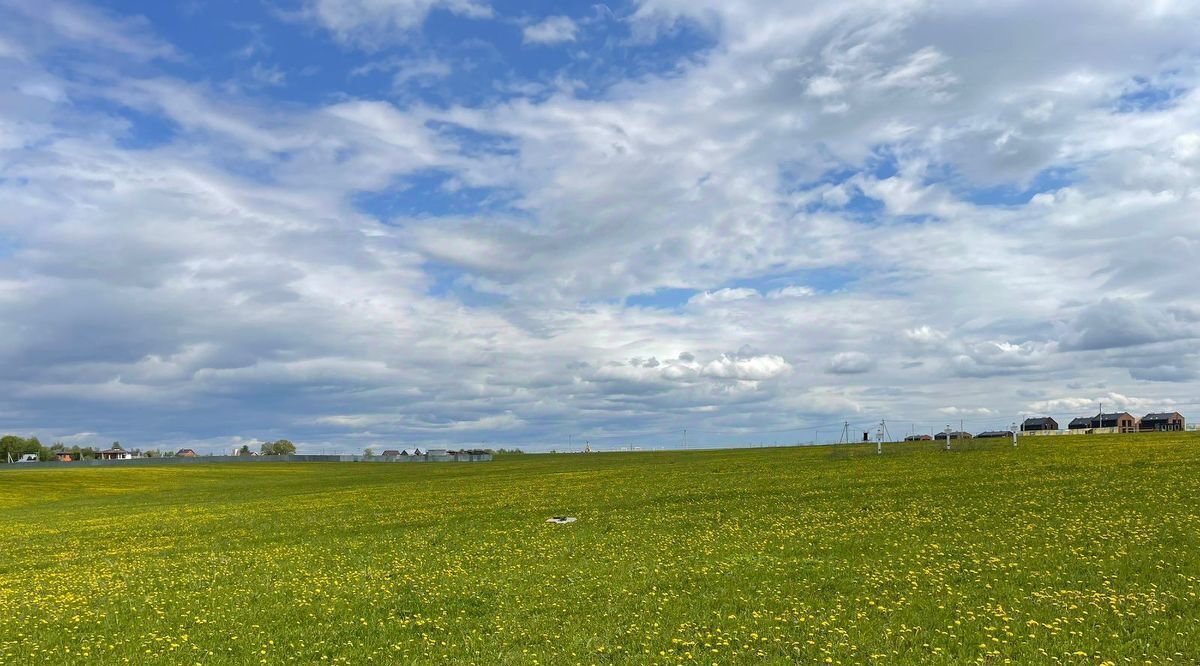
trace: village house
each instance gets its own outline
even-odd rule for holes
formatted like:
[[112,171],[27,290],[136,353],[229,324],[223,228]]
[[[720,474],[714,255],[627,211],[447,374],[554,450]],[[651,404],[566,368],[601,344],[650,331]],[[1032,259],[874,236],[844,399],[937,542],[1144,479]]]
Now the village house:
[[1147,431],[1184,431],[1185,423],[1184,417],[1179,412],[1172,412],[1170,413],[1149,413],[1140,420],[1140,430]]
[[1124,432],[1138,429],[1139,419],[1128,412],[1120,412],[1118,413],[1102,413],[1092,417],[1082,417],[1073,419],[1067,428],[1073,430],[1084,429],[1112,428]]
[[389,449],[382,452],[381,457],[388,458],[400,457],[401,453],[399,450]]
[[970,433],[963,431],[952,431],[948,433],[944,432],[938,433],[937,438],[939,440],[943,440],[949,439],[953,440],[964,439],[970,439],[974,437]]
[[1025,432],[1040,431],[1057,431],[1059,426],[1056,420],[1050,417],[1038,417],[1036,418],[1029,418],[1024,421],[1021,427],[1021,431]]
[[1012,431],[991,431],[983,432],[977,435],[976,438],[1011,438],[1013,434]]
[[182,448],[176,452],[176,457],[187,457],[191,458],[197,456],[196,452],[192,449],[188,448]]
[[106,449],[98,452],[98,458],[102,460],[124,460],[133,459],[133,455],[131,452],[120,449],[112,448],[114,449]]
[[55,452],[56,459],[60,462],[71,462],[75,460],[74,456],[71,452],[67,451],[59,451]]

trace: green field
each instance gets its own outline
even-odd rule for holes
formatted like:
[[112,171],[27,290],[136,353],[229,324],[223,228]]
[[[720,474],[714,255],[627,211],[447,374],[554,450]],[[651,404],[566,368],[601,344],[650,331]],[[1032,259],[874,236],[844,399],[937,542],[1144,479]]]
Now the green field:
[[[1198,663],[1200,648],[1200,436],[1189,433],[1023,439],[1016,449],[998,442],[945,453],[928,444],[891,446],[883,457],[863,449],[800,448],[702,452],[516,456],[479,464],[200,464],[167,467],[0,470],[0,662],[11,663],[609,663]],[[544,519],[558,513],[579,517],[573,525],[549,525]]]

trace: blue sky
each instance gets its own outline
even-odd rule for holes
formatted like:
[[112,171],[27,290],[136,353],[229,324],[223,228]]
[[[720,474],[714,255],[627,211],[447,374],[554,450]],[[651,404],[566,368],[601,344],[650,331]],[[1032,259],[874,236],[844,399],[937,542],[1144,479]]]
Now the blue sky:
[[586,440],[601,447],[678,445],[685,426],[694,445],[820,440],[844,420],[864,426],[881,419],[925,431],[959,419],[982,431],[1034,413],[1066,418],[1104,404],[1143,412],[1200,404],[1200,305],[1193,293],[1200,242],[1194,224],[1200,172],[1199,15],[1191,3],[894,3],[637,0],[596,5],[475,0],[301,0],[126,2],[0,0],[0,316],[0,429],[56,441],[219,450],[286,436],[308,451],[488,443],[544,450]]

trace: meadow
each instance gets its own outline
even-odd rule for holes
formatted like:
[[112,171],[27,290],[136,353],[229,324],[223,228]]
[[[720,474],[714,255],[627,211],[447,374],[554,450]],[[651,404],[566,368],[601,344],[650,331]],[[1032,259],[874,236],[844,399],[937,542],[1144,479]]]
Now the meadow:
[[[475,664],[736,663],[1152,664],[1200,662],[1200,435],[1180,433],[1022,439],[1017,449],[998,441],[945,452],[928,444],[895,444],[879,457],[872,448],[804,448],[508,457],[477,464],[292,463],[0,470],[0,663],[471,663]],[[577,516],[569,526],[545,523],[552,515]]]

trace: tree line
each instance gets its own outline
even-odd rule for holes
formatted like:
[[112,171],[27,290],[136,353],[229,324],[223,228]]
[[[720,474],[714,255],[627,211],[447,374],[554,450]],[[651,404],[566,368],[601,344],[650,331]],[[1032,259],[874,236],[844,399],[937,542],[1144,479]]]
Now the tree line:
[[[44,445],[36,436],[27,438],[14,435],[4,435],[0,440],[0,464],[11,458],[15,460],[25,455],[36,454],[39,461],[51,461],[56,459],[58,453],[70,453],[73,460],[84,460],[100,458],[99,453],[102,449],[91,446],[68,446],[61,442],[56,442],[48,446]],[[262,443],[260,450],[262,455],[290,455],[296,453],[296,446],[286,438]],[[137,457],[175,457],[175,451],[163,451],[155,448],[147,449],[134,448],[128,452]],[[251,455],[251,450],[249,445],[243,445],[238,455]],[[120,442],[113,442],[109,448],[117,450],[125,450]]]
[[[39,461],[47,461],[56,459],[56,454],[64,452],[71,454],[73,459],[93,459],[98,458],[100,449],[90,446],[82,447],[78,445],[68,446],[61,442],[56,442],[48,446],[44,445],[36,436],[27,438],[14,435],[4,435],[0,440],[0,462],[6,461],[10,456],[15,459],[28,454],[37,454]],[[136,456],[151,457],[168,457],[174,454],[156,449],[143,450],[136,447],[129,452]],[[125,450],[119,442],[113,442],[110,448],[118,450]]]

